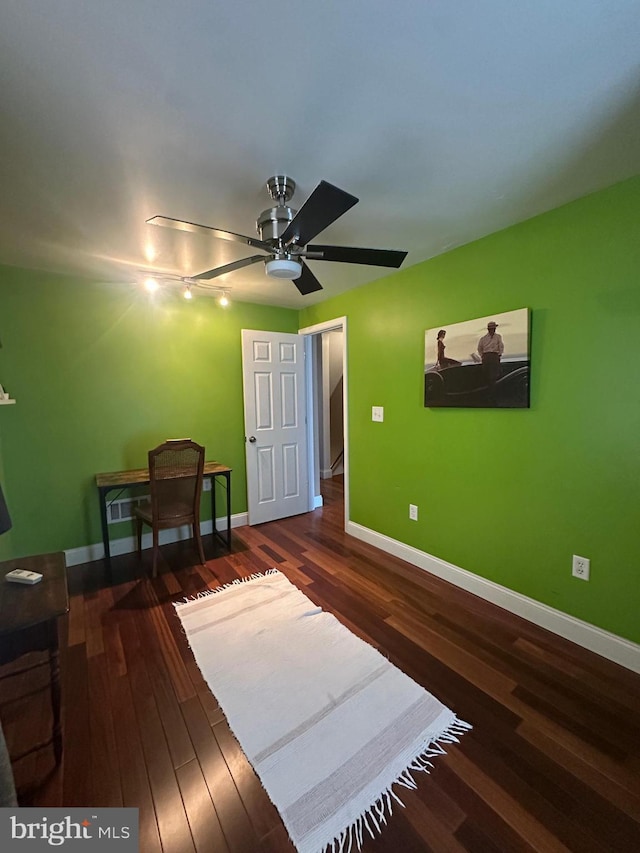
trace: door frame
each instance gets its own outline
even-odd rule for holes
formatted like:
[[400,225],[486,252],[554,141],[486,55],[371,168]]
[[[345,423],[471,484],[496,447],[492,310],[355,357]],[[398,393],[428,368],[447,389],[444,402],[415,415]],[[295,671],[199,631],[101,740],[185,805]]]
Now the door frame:
[[317,442],[317,418],[322,415],[318,410],[316,353],[312,344],[313,337],[329,331],[343,330],[343,410],[344,460],[344,524],[346,529],[349,519],[349,469],[348,416],[348,337],[347,316],[342,316],[317,324],[299,329],[298,334],[304,337],[306,368],[306,389],[308,454],[309,508],[316,508],[315,481],[315,465]]

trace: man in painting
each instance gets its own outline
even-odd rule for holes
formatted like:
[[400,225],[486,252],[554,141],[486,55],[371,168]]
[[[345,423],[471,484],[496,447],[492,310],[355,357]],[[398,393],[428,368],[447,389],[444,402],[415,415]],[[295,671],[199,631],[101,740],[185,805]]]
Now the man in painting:
[[477,348],[482,364],[484,380],[487,390],[488,403],[494,407],[496,404],[496,383],[500,376],[500,363],[502,355],[504,351],[504,345],[501,335],[496,333],[497,324],[491,320],[487,325],[487,334],[480,338]]

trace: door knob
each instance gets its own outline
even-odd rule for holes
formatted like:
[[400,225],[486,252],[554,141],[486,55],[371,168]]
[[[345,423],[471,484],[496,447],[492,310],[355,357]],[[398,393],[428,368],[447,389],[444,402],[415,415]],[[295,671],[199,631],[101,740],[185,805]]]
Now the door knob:
[[249,442],[251,443],[255,443],[256,441],[256,437],[254,436],[250,436],[249,438]]

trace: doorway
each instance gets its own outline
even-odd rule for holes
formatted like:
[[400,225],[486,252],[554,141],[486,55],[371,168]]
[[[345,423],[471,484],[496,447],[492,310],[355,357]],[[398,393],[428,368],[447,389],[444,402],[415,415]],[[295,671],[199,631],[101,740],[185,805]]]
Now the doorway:
[[319,445],[319,466],[321,479],[328,479],[343,473],[344,441],[343,414],[343,329],[333,329],[319,334],[322,344],[320,409],[321,409]]
[[329,321],[300,329],[299,334],[305,337],[306,371],[310,508],[322,507],[321,480],[344,474],[344,514],[345,526],[349,516],[349,481],[347,379],[347,317],[341,317]]

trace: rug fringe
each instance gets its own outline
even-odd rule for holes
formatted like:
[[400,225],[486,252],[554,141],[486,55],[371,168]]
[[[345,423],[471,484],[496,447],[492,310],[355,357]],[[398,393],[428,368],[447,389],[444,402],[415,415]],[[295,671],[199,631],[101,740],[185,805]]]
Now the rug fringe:
[[231,582],[221,585],[213,589],[207,589],[178,601],[173,603],[174,608],[177,609],[185,604],[196,600],[214,595],[232,587],[274,574],[279,574],[279,570],[275,568],[271,568],[263,572],[253,573],[246,577],[236,579]]
[[411,763],[399,775],[362,814],[322,849],[319,853],[351,853],[354,846],[361,850],[364,838],[365,830],[372,839],[381,834],[388,818],[392,815],[393,799],[404,808],[404,804],[393,790],[393,785],[400,785],[408,789],[417,789],[417,784],[412,774],[416,772],[429,772],[433,765],[430,759],[446,753],[441,743],[458,743],[461,735],[473,727],[456,717],[449,727],[412,759]]

